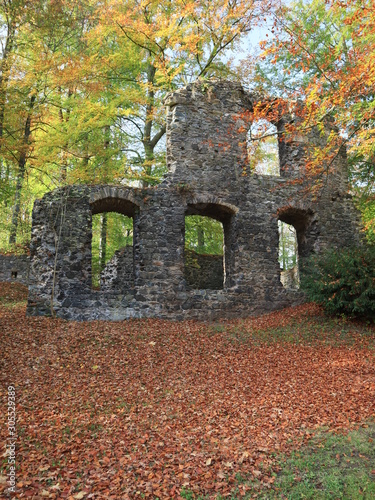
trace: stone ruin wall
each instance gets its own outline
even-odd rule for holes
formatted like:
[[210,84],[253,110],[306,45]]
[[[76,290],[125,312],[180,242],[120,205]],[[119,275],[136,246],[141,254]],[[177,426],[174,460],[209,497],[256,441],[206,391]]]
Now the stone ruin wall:
[[4,255],[0,254],[0,282],[10,282],[21,283],[27,286],[28,282],[29,274],[30,259],[28,255]]
[[187,289],[201,289],[218,290],[222,289],[224,279],[223,256],[219,255],[201,254],[194,251],[185,249],[185,255],[184,276],[186,283]]
[[[55,314],[63,318],[84,320],[101,319],[119,320],[134,317],[161,317],[170,319],[236,317],[260,314],[302,302],[305,298],[299,290],[287,290],[281,285],[278,258],[278,220],[291,224],[296,228],[300,260],[327,247],[341,247],[359,243],[358,215],[347,192],[346,158],[344,152],[336,158],[333,172],[315,198],[305,193],[304,184],[288,182],[302,176],[309,142],[325,141],[316,131],[311,130],[307,136],[297,138],[294,142],[286,141],[283,131],[289,117],[281,117],[277,123],[280,159],[280,176],[243,175],[246,161],[246,137],[248,125],[243,119],[244,113],[252,109],[257,99],[235,83],[221,82],[202,83],[198,82],[172,94],[166,99],[167,117],[167,164],[169,172],[160,185],[143,189],[120,186],[71,186],[51,192],[35,202],[33,217],[28,315]],[[186,215],[205,215],[220,221],[224,229],[224,289],[191,289],[186,279],[184,260],[184,242],[185,220]],[[91,289],[91,258],[92,216],[97,213],[115,211],[133,218],[133,252],[132,275],[129,280],[128,270],[112,269],[113,281],[98,291]]]
[[130,289],[134,287],[134,263],[133,246],[126,246],[116,251],[114,255],[104,268],[100,275],[100,290],[107,291],[114,291],[119,288]]
[[[201,254],[185,248],[184,271],[184,277],[186,281],[187,288],[198,289],[222,289],[224,275],[223,262],[223,255],[217,255]],[[134,287],[134,263],[133,246],[126,246],[116,251],[114,255],[106,265],[100,275],[100,290],[108,292],[113,291],[119,288],[130,289]]]

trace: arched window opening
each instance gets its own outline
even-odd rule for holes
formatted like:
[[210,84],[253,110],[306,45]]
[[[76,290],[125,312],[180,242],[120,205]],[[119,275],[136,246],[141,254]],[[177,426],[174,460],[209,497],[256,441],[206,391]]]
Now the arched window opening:
[[224,232],[222,223],[208,216],[191,215],[185,217],[185,278],[188,286],[193,289],[222,289],[224,280]]
[[96,290],[109,291],[112,289],[118,289],[123,290],[127,288],[131,288],[134,284],[133,234],[133,218],[116,212],[101,212],[93,215],[92,220],[92,288]]
[[278,222],[279,238],[279,262],[281,271],[280,276],[280,280],[285,289],[299,289],[299,277],[298,254],[298,245],[296,229],[291,225],[279,220]]
[[249,130],[247,137],[247,147],[250,171],[261,175],[280,176],[279,151],[277,127],[268,121],[263,119],[253,122]]

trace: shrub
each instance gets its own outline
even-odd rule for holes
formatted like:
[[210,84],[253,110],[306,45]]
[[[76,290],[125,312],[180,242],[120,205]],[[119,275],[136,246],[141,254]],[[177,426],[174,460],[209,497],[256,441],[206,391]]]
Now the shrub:
[[331,314],[375,319],[375,246],[362,246],[364,247],[327,251],[321,254],[310,257],[304,264],[301,271],[301,287],[306,293],[309,299],[323,306],[326,311]]

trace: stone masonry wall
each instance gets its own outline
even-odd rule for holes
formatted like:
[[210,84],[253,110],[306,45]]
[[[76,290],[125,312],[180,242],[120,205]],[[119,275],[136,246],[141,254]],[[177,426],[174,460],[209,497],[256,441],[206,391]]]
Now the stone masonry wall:
[[0,281],[17,282],[27,285],[28,283],[30,260],[29,255],[0,255]]
[[[259,314],[302,302],[304,297],[301,291],[283,288],[278,260],[278,220],[294,225],[297,233],[299,260],[328,247],[348,246],[360,243],[359,218],[347,189],[347,167],[344,153],[336,158],[333,166],[334,172],[313,196],[305,192],[308,181],[303,179],[307,148],[311,143],[323,145],[327,137],[314,130],[293,142],[284,140],[284,126],[291,117],[285,116],[278,121],[281,176],[243,175],[246,162],[246,122],[243,117],[257,101],[256,96],[246,93],[239,84],[218,81],[193,84],[172,94],[166,99],[167,117],[167,163],[169,172],[160,186],[141,189],[119,186],[73,186],[51,192],[35,203],[33,217],[28,315],[52,314],[69,319],[107,319],[118,320],[133,317],[161,317],[174,319],[195,318],[241,317]],[[111,285],[98,291],[91,288],[91,260],[92,214],[115,211],[133,218],[133,258],[132,277],[115,278]],[[220,221],[224,230],[224,280],[223,289],[193,288],[187,284],[184,257],[185,217],[189,215],[208,216]],[[302,180],[298,183],[289,182],[297,177]]]
[[187,286],[191,289],[202,289],[219,290],[223,288],[224,273],[223,264],[223,256],[219,255],[200,254],[191,250],[185,249],[185,260],[184,275]]
[[100,288],[107,291],[114,290],[119,286],[120,286],[124,289],[128,288],[130,291],[134,286],[134,265],[133,246],[126,246],[116,251],[113,257],[107,264],[101,273],[100,278]]

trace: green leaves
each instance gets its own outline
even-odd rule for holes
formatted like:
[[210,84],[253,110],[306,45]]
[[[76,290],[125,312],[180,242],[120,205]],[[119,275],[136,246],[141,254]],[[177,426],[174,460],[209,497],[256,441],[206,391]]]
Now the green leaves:
[[301,288],[305,290],[309,299],[322,305],[328,313],[338,315],[343,314],[349,316],[361,317],[375,319],[375,246],[348,249],[327,251],[319,256],[314,256],[303,265],[301,275]]
[[223,255],[223,247],[224,243],[223,228],[220,222],[209,217],[201,216],[187,216],[185,219],[185,247],[198,253],[205,254]]

